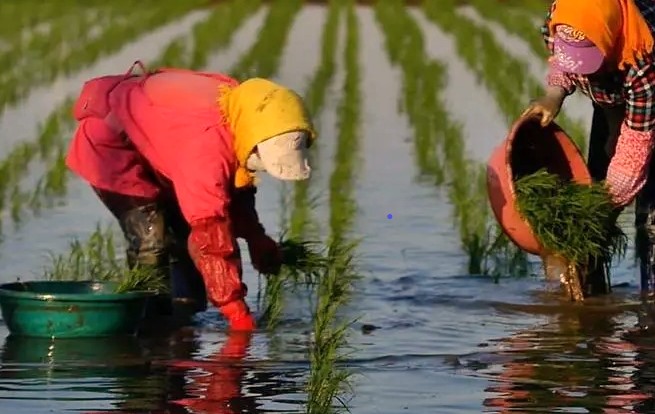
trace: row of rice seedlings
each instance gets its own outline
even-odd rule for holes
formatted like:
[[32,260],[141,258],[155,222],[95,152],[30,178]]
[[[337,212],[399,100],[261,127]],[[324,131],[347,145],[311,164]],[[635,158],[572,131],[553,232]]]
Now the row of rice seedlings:
[[401,66],[403,83],[403,108],[414,130],[414,143],[419,171],[423,178],[431,180],[436,185],[448,184],[448,193],[463,249],[468,255],[468,274],[491,274],[497,277],[508,272],[523,274],[527,271],[527,263],[518,250],[509,248],[510,244],[503,239],[502,232],[494,232],[490,220],[490,213],[486,199],[486,176],[484,168],[466,159],[461,125],[452,120],[444,103],[438,93],[445,85],[445,67],[440,62],[430,59],[425,52],[423,33],[415,20],[411,17],[402,0],[390,0],[376,3],[375,15],[385,34],[385,44],[392,64]]
[[341,320],[339,315],[350,300],[359,276],[353,261],[356,243],[349,241],[348,231],[352,226],[356,211],[353,199],[354,179],[357,173],[356,158],[359,154],[361,102],[359,52],[360,41],[359,24],[356,14],[354,0],[341,0],[346,6],[346,37],[344,53],[345,70],[344,91],[338,111],[339,132],[334,160],[334,169],[330,178],[330,236],[328,244],[328,259],[330,264],[318,282],[315,311],[313,313],[314,339],[309,348],[310,369],[308,385],[307,414],[347,411],[346,395],[350,393],[352,371],[345,366],[345,355],[343,350],[347,345],[347,332],[352,322]]
[[[63,137],[65,133],[72,130],[73,120],[70,116],[70,109],[71,101],[69,100],[54,111],[40,128],[37,140],[19,143],[0,161],[0,212],[9,207],[11,217],[14,223],[19,223],[26,210],[26,206],[31,207],[33,211],[39,211],[44,196],[56,194],[61,195],[65,194],[66,170],[63,162],[64,142]],[[38,158],[50,166],[46,168],[46,174],[37,183],[34,188],[27,191],[21,189],[21,181],[29,170],[30,164]]]
[[[37,213],[44,207],[51,207],[54,201],[62,199],[65,195],[70,174],[65,164],[66,148],[68,140],[74,128],[75,121],[70,115],[70,109],[74,98],[69,98],[50,115],[41,128],[36,142],[23,142],[17,145],[0,164],[0,212],[3,208],[5,199],[10,201],[10,215],[14,224],[19,224],[26,211],[30,210]],[[260,4],[260,0],[242,0],[223,3],[216,8],[207,19],[195,25],[193,31],[194,56],[202,56],[197,50],[199,44],[206,48],[208,38],[212,38],[211,47],[202,52],[206,54],[228,44],[233,34],[244,19],[255,11]],[[33,187],[27,191],[21,189],[21,179],[29,170],[30,165],[38,156],[46,166],[46,171]],[[171,45],[162,53],[162,57],[169,57],[168,62],[174,66],[184,66],[187,62],[180,59],[170,59]],[[218,26],[225,27],[212,37],[210,29]],[[160,57],[159,61],[166,60]],[[175,40],[171,44],[176,44]]]
[[11,43],[13,45],[29,34],[24,32],[36,28],[41,23],[46,23],[62,15],[73,11],[77,3],[75,0],[61,0],[57,2],[44,2],[37,0],[32,1],[27,0],[19,2],[9,2],[3,3],[3,12],[0,16],[0,41]]
[[[311,183],[304,181],[294,184],[293,201],[292,208],[288,208],[287,186],[283,186],[281,199],[282,225],[280,243],[288,258],[278,277],[267,279],[264,303],[265,308],[264,313],[268,329],[273,330],[278,325],[284,306],[284,293],[289,290],[296,293],[299,287],[312,288],[328,264],[320,242],[308,241],[304,240],[308,234],[307,227],[313,222],[309,212],[316,206],[317,200],[309,197],[309,190]],[[343,7],[338,0],[332,0],[329,4],[326,20],[323,27],[321,61],[309,84],[305,95],[309,112],[316,117],[322,109],[325,101],[326,91],[334,72],[336,48],[339,22]],[[317,146],[313,146],[310,152],[312,161],[316,160]],[[291,215],[285,215],[291,209]]]
[[[0,62],[5,62],[14,59],[21,59],[21,55],[30,50],[30,45],[41,42],[49,37],[53,26],[58,25],[62,21],[67,21],[71,24],[82,23],[91,23],[96,10],[90,7],[83,10],[76,6],[74,1],[62,0],[63,1],[38,4],[29,1],[13,2],[4,2],[3,7],[3,12],[0,16]],[[71,39],[70,34],[77,34],[72,27],[70,32],[66,31],[62,32],[62,38]]]
[[[456,0],[444,0],[437,3],[429,1],[423,2],[423,9],[428,19],[435,23],[445,32],[454,36],[456,43],[457,50],[464,63],[472,70],[494,97],[506,119],[508,123],[513,122],[523,111],[527,105],[528,97],[538,96],[544,92],[543,83],[528,75],[525,62],[510,56],[496,40],[493,34],[489,29],[480,26],[456,11]],[[558,122],[584,152],[586,145],[586,129],[581,123],[572,121],[566,114],[562,113],[558,118]],[[509,72],[513,76],[506,76]]]
[[76,238],[69,243],[69,249],[67,253],[58,255],[50,254],[50,263],[44,270],[44,276],[46,280],[57,280],[80,281],[89,280],[107,282],[117,282],[115,293],[121,293],[138,290],[152,290],[164,293],[168,291],[167,281],[163,274],[146,267],[136,267],[129,270],[126,260],[116,254],[117,248],[114,239],[114,233],[112,227],[108,226],[104,229],[98,224],[95,231],[83,242]]
[[280,60],[289,32],[298,13],[303,5],[303,0],[273,0],[271,4],[263,25],[254,44],[228,72],[233,76],[240,79],[244,79],[255,76],[260,77],[273,77],[278,69]]
[[185,35],[171,41],[160,57],[148,65],[154,68],[159,67],[183,67],[198,70],[206,69],[208,57],[229,45],[236,31],[243,23],[249,17],[261,7],[262,0],[232,0],[230,1],[222,2],[214,8],[208,17],[194,26],[191,31],[192,40],[190,43]]
[[[495,4],[491,2],[483,0],[468,0],[467,3],[474,7],[483,18],[499,23],[509,33],[516,35],[525,40],[535,54],[543,58],[548,57],[548,52],[540,32],[540,28],[535,25],[535,20],[527,18],[524,14],[508,12],[507,7],[499,7]],[[537,16],[545,16],[550,5],[544,2],[539,3],[540,10]],[[517,4],[516,9],[522,10],[524,6]]]
[[[121,47],[135,38],[169,22],[203,4],[201,0],[182,2],[165,2],[155,7],[148,5],[136,6],[131,2],[124,0],[120,1],[105,2],[100,9],[100,13],[95,14],[90,18],[102,20],[91,25],[74,15],[68,20],[58,20],[45,37],[36,37],[29,43],[29,49],[21,51],[20,56],[0,56],[0,110],[24,97],[35,86],[47,84],[55,80],[60,75],[73,73],[90,65],[103,55],[117,51]],[[90,35],[88,27],[94,27],[95,35]],[[32,70],[36,65],[40,70]]]
[[[335,72],[335,56],[338,40],[338,34],[341,12],[339,1],[331,0],[328,5],[327,16],[323,28],[321,43],[321,58],[318,68],[312,77],[304,96],[309,112],[317,119],[325,104],[327,91]],[[314,174],[309,181],[301,181],[295,184],[293,206],[290,216],[290,237],[300,237],[306,234],[309,223],[313,222],[311,214],[313,202],[310,198],[310,190],[316,177]],[[310,150],[309,157],[314,169],[318,170],[319,150],[319,145],[314,145]]]

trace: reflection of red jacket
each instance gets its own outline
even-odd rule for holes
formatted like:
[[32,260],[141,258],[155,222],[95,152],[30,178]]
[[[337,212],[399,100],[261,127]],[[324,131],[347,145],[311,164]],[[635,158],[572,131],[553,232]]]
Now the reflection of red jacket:
[[[187,378],[190,382],[190,390],[192,394],[201,394],[201,398],[189,398],[173,402],[185,406],[195,413],[220,414],[232,414],[236,412],[230,408],[230,401],[241,396],[241,379],[243,375],[243,369],[239,364],[246,355],[251,339],[251,334],[244,332],[232,332],[226,342],[218,353],[209,360],[201,364],[202,372],[193,374]],[[177,363],[176,366],[194,368],[193,365]]]
[[[203,372],[191,374],[186,380],[190,380],[189,389],[184,391],[197,396],[197,398],[187,398],[169,402],[170,406],[165,409],[148,411],[152,414],[170,414],[180,412],[184,412],[220,414],[233,414],[237,412],[230,408],[230,401],[241,397],[241,381],[243,373],[243,367],[239,364],[246,355],[251,342],[251,334],[247,332],[230,332],[226,342],[219,351],[208,360],[204,361],[174,361],[170,363],[172,369],[188,370],[201,368]],[[112,413],[125,414],[130,414],[130,411],[111,411]],[[89,412],[85,414],[106,414],[110,412]],[[180,411],[180,408],[190,410]]]
[[[209,297],[218,308],[245,296],[245,289],[241,282],[241,263],[235,238],[263,232],[254,207],[254,189],[250,187],[235,191],[233,183],[238,164],[233,146],[233,134],[222,121],[216,101],[220,85],[236,86],[238,81],[222,74],[196,72],[179,69],[167,69],[143,75],[114,75],[96,78],[86,82],[74,108],[74,114],[79,123],[66,158],[68,167],[95,187],[122,194],[150,198],[171,195],[175,197],[185,218],[190,224],[189,250],[196,266],[203,276]],[[164,182],[170,182],[175,194],[161,194],[169,191]]]

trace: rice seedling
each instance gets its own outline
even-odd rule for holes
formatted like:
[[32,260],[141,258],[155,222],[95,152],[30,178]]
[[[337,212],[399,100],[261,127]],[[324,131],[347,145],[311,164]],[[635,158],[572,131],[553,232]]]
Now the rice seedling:
[[229,72],[237,78],[244,79],[252,76],[267,77],[273,77],[278,68],[281,55],[294,20],[304,3],[300,0],[273,0],[257,39],[249,51],[244,54],[240,60]]
[[231,41],[236,30],[243,24],[244,20],[254,13],[261,6],[261,0],[247,0],[237,1],[233,0],[220,3],[215,7],[207,18],[194,25],[191,31],[191,35],[184,35],[172,40],[162,55],[150,64],[154,67],[186,67],[197,70],[204,69],[209,55],[227,46]]
[[[493,96],[507,120],[508,124],[514,121],[526,107],[529,98],[540,95],[544,91],[541,80],[536,80],[528,75],[525,62],[510,56],[496,40],[491,30],[478,25],[466,17],[457,12],[457,5],[455,0],[445,0],[441,2],[424,1],[423,10],[427,18],[439,26],[441,30],[454,36],[457,50],[463,61]],[[560,113],[557,121],[567,132],[581,149],[584,153],[586,146],[586,128],[579,123],[571,120],[565,113]],[[513,76],[505,76],[509,72]]]
[[59,153],[45,175],[45,182],[43,192],[47,197],[58,196],[60,197],[66,194],[68,169],[65,162],[66,152],[65,148],[59,148]]
[[[358,149],[360,97],[359,83],[360,71],[358,58],[359,54],[359,31],[354,1],[343,1],[346,11],[346,39],[344,53],[346,73],[344,83],[344,92],[339,110],[339,132],[333,172],[330,178],[330,234],[327,257],[329,265],[319,277],[316,296],[316,307],[313,314],[314,338],[309,350],[310,364],[308,387],[307,413],[329,413],[342,411],[347,405],[343,395],[348,393],[352,371],[342,366],[344,359],[343,349],[347,344],[346,334],[353,321],[339,321],[338,311],[348,304],[353,292],[355,283],[359,278],[353,262],[356,243],[347,241],[347,231],[351,227],[355,211],[352,196],[353,184],[352,179],[356,171],[354,162]],[[341,404],[335,407],[335,402]]]
[[21,220],[21,216],[23,205],[25,201],[25,197],[18,187],[14,187],[11,196],[11,203],[10,212],[12,220],[15,224],[19,224]]
[[[526,18],[525,14],[518,11],[526,11],[526,5],[518,5],[507,7],[500,7],[492,2],[481,0],[469,0],[467,3],[474,7],[481,16],[490,21],[494,21],[500,24],[506,30],[510,33],[518,36],[526,41],[536,55],[545,59],[549,55],[542,37],[539,32],[539,27],[535,26],[533,19]],[[545,16],[550,4],[543,2],[537,2],[532,8],[531,14],[538,17]]]
[[187,37],[181,37],[171,41],[164,51],[162,55],[154,64],[155,67],[166,67],[185,66],[187,59],[185,59],[187,55]]
[[[608,281],[589,280],[590,265],[599,264],[603,266],[608,278],[612,259],[625,256],[627,237],[616,221],[617,215],[603,182],[590,185],[581,185],[565,181],[543,169],[535,173],[518,178],[515,185],[518,207],[522,215],[530,225],[535,235],[548,253],[544,254],[546,265],[550,256],[562,258],[567,269],[566,276],[574,300],[581,301],[588,285],[600,283],[609,286]],[[569,279],[575,276],[574,281]]]
[[287,239],[281,237],[279,243],[282,252],[283,260],[283,265],[286,269],[287,279],[292,281],[294,286],[301,284],[309,287],[317,284],[321,274],[324,270],[330,264],[324,251],[323,243],[316,241],[301,241],[294,239]]
[[356,26],[357,18],[351,8],[355,6],[349,3],[346,22],[347,31],[344,51],[345,73],[343,96],[338,108],[338,125],[339,129],[334,156],[334,169],[329,179],[330,227],[332,240],[338,242],[345,239],[348,229],[352,227],[352,222],[356,212],[356,205],[352,196],[354,188],[354,178],[358,172],[358,160],[360,148],[359,124],[360,120],[361,94],[359,87],[361,74],[358,60],[359,46],[359,32]]
[[[70,8],[68,14],[63,14],[57,19],[50,20],[46,31],[31,36],[28,43],[19,43],[20,47],[13,48],[11,53],[0,54],[0,64],[3,74],[0,78],[0,110],[26,95],[33,87],[49,83],[62,74],[69,74],[79,70],[95,62],[101,55],[115,51],[138,36],[165,24],[202,5],[204,1],[196,0],[185,2],[165,2],[157,7],[146,5],[135,7],[133,3],[125,0],[119,0],[111,2],[93,2],[82,7],[76,6]],[[94,34],[89,33],[89,27],[94,28]],[[39,66],[39,70],[31,70],[34,66]]]
[[309,380],[307,386],[308,399],[306,410],[307,414],[332,413],[347,411],[347,402],[343,395],[351,392],[351,380],[353,372],[345,366],[346,355],[342,352],[346,345],[347,331],[353,322],[339,322],[338,311],[349,303],[352,295],[352,283],[358,276],[352,262],[354,245],[334,242],[330,247],[330,258],[331,264],[322,275],[317,291],[317,302],[316,309],[313,315],[313,326],[314,338],[309,350],[310,366]]
[[117,257],[112,228],[109,226],[103,229],[98,225],[95,230],[84,243],[75,238],[69,245],[69,250],[66,254],[50,255],[52,261],[44,270],[45,280],[69,280],[73,281],[88,280],[107,282],[107,281],[118,282],[115,293],[121,293],[138,290],[151,290],[166,293],[169,289],[167,280],[163,274],[145,266],[138,266],[131,269],[127,266],[127,262]]
[[282,266],[278,275],[264,275],[267,279],[264,294],[264,310],[261,318],[266,321],[267,328],[272,331],[278,326],[284,307],[284,293],[290,290],[296,292],[301,285],[308,291],[316,286],[330,264],[321,242],[299,240],[291,238],[286,238],[283,234],[278,242],[282,252]]
[[116,293],[124,293],[134,291],[156,291],[159,293],[169,293],[169,286],[168,279],[161,272],[149,267],[140,267],[138,266],[131,269],[125,267],[122,272],[114,276],[113,279],[118,281],[118,285],[115,290]]
[[403,73],[403,109],[414,129],[414,141],[418,167],[421,174],[437,185],[448,184],[448,196],[454,208],[454,216],[463,248],[469,257],[467,269],[470,274],[489,274],[497,277],[502,273],[516,273],[523,275],[527,273],[527,258],[511,245],[502,232],[494,231],[486,198],[486,176],[483,166],[477,165],[466,158],[464,140],[461,125],[453,121],[439,92],[445,85],[445,66],[440,62],[428,58],[424,50],[423,32],[409,13],[402,1],[377,1],[375,8],[376,17],[384,32],[387,51],[392,63],[399,66]]
[[261,7],[262,0],[239,0],[218,4],[215,8],[211,15],[201,24],[196,25],[193,30],[194,47],[190,54],[189,68],[206,68],[208,56],[220,48],[228,45],[236,30],[241,26],[244,21]]
[[[0,176],[2,180],[0,184],[0,209],[4,208],[4,202],[10,194],[11,198],[10,212],[14,223],[18,224],[27,210],[25,206],[29,207],[36,213],[41,207],[44,200],[56,196],[60,197],[65,195],[67,174],[64,158],[64,149],[67,138],[66,133],[72,131],[73,121],[69,113],[72,100],[68,100],[52,113],[41,127],[36,141],[22,142],[16,145],[0,163]],[[31,164],[38,156],[46,165],[46,172],[43,178],[37,182],[36,186],[28,191],[21,188],[22,180],[28,172]]]
[[[328,86],[332,80],[335,70],[335,57],[339,25],[342,9],[337,1],[329,1],[327,15],[323,28],[321,43],[321,59],[319,65],[310,82],[305,95],[308,111],[316,118],[324,106]],[[311,217],[311,206],[315,205],[316,201],[310,197],[309,191],[313,183],[314,174],[310,180],[297,182],[294,187],[294,196],[293,207],[290,217],[290,235],[299,237],[305,234],[308,226],[313,221]],[[310,150],[310,161],[316,171],[319,158],[319,145],[314,145]]]

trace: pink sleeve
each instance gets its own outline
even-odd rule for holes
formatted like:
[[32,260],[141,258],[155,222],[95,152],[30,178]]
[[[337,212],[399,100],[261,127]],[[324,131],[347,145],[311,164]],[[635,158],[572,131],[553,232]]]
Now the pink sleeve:
[[645,184],[648,177],[649,165],[652,153],[655,131],[644,132],[630,129],[624,121],[621,127],[621,132],[617,142],[615,153],[611,160],[607,174],[606,183],[614,203],[619,206],[630,204]]
[[75,173],[95,187],[123,194],[151,198],[155,198],[159,192],[159,188],[153,181],[147,166],[143,163],[137,151],[130,143],[112,118],[104,120],[96,117],[86,117],[79,122],[73,138],[70,144],[66,158],[66,164]]
[[557,86],[561,87],[566,91],[567,95],[571,95],[576,89],[575,85],[571,79],[565,73],[560,70],[553,67],[550,63],[553,57],[549,58],[548,71],[546,78],[546,82],[547,86]]

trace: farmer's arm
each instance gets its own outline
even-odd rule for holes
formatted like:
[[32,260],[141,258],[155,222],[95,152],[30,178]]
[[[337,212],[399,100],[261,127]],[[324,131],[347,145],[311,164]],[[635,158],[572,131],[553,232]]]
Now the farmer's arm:
[[247,241],[249,253],[253,267],[260,272],[266,274],[276,274],[279,272],[282,259],[282,254],[278,243],[266,234],[265,229],[260,222],[255,206],[255,202],[256,186],[249,187],[235,190],[230,208],[235,232],[237,237],[242,237]]
[[259,219],[256,209],[255,196],[257,192],[257,188],[253,186],[234,190],[232,201],[230,207],[230,213],[232,218],[236,236],[249,241],[265,234],[265,230]]
[[171,178],[182,214],[190,226],[191,230],[188,240],[189,254],[204,280],[209,300],[219,309],[233,302],[239,303],[246,293],[241,281],[242,271],[240,256],[229,211],[232,162],[224,155],[227,150],[221,146],[221,140],[217,139],[215,132],[210,129],[205,131],[195,133],[176,149],[177,158]]
[[648,177],[649,163],[651,158],[654,141],[655,127],[655,70],[655,66],[648,65],[637,70],[633,69],[629,72],[624,85],[626,92],[626,114],[616,146],[615,152],[609,164],[606,182],[614,202],[619,206],[630,204],[645,184]]

